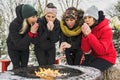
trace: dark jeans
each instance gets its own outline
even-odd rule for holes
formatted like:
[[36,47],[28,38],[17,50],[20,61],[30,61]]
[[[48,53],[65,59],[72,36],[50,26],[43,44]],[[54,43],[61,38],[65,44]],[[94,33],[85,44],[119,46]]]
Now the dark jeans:
[[86,54],[88,55],[85,55],[85,59],[81,65],[93,67],[98,69],[102,71],[102,72],[106,70],[113,65],[113,64],[105,60],[100,58],[96,58],[95,56],[90,55]]
[[82,51],[80,50],[73,50],[67,49],[65,52],[67,63],[70,65],[79,65],[80,64],[80,60],[82,53]]
[[55,64],[55,57],[56,53],[55,55],[56,51],[55,47],[52,48],[48,49],[49,50],[44,50],[40,48],[36,50],[35,54],[38,61],[39,65],[50,65]]
[[18,51],[12,50],[8,50],[8,53],[12,62],[13,66],[13,69],[22,68],[23,67],[27,67],[28,62],[29,58],[29,52],[27,51]]

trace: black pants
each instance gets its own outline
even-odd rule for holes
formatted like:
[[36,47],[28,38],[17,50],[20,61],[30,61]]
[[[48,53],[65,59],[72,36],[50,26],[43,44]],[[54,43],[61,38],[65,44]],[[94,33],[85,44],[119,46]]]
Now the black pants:
[[81,54],[82,56],[82,51],[80,50],[73,50],[67,49],[65,52],[67,63],[70,65],[79,65],[80,64]]
[[56,53],[55,55],[56,51],[55,47],[54,47],[52,48],[51,48],[47,50],[40,49],[40,48],[36,50],[35,54],[38,61],[39,65],[50,65],[55,64],[55,57]]
[[85,59],[81,65],[93,67],[98,69],[102,71],[102,72],[106,70],[113,65],[113,64],[105,60],[100,58],[96,58],[95,56],[89,55],[85,55]]
[[17,68],[27,67],[28,62],[29,58],[29,52],[27,51],[17,51],[8,49],[8,53],[12,62],[13,66],[13,69],[19,69]]

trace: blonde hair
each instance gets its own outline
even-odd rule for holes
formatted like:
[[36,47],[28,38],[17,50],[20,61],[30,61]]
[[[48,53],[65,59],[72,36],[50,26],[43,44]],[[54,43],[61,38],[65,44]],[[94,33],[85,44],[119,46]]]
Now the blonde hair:
[[24,19],[23,22],[22,27],[20,31],[20,34],[24,34],[28,27],[27,19]]

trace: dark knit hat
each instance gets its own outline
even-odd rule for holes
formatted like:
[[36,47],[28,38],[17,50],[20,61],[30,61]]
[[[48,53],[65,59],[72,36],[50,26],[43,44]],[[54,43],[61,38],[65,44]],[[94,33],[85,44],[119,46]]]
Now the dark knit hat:
[[32,16],[37,15],[37,12],[34,7],[28,4],[24,4],[22,7],[22,14],[23,18],[28,18]]

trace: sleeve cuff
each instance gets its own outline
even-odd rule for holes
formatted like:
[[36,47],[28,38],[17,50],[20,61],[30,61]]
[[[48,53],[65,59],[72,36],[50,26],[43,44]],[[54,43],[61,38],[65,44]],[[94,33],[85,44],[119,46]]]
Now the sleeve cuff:
[[34,38],[38,37],[38,33],[34,33],[28,32],[28,34],[30,38]]

